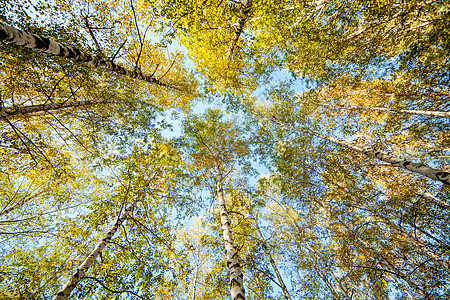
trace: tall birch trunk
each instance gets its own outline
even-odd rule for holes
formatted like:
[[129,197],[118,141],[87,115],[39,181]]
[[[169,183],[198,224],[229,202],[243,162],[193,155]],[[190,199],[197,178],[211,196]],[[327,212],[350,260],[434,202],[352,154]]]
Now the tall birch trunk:
[[44,37],[29,33],[4,24],[0,22],[0,41],[6,41],[17,45],[36,50],[49,54],[68,58],[74,61],[84,63],[96,67],[100,67],[122,75],[141,80],[157,85],[176,89],[176,88],[151,76],[142,74],[140,71],[131,71],[118,65],[112,61],[103,59],[97,56],[92,55],[70,46],[67,46]]
[[288,300],[292,300],[292,299],[287,288],[284,283],[283,279],[271,254],[266,243],[263,235],[258,225],[257,219],[253,218],[255,222],[256,230],[263,245],[265,252],[265,253],[269,259],[269,261],[277,277],[279,284],[283,292],[286,299]]
[[92,101],[89,100],[85,101],[68,102],[54,103],[48,103],[33,105],[26,106],[8,107],[0,107],[0,119],[7,119],[11,117],[21,116],[29,115],[35,113],[43,113],[56,110],[70,108],[82,107],[91,106],[102,104],[114,103],[114,100],[110,100]]
[[82,280],[88,270],[117,231],[124,221],[132,212],[138,200],[137,198],[121,215],[117,220],[114,225],[102,240],[97,246],[85,260],[77,269],[76,271],[60,290],[54,297],[53,300],[66,300],[70,294],[76,286],[80,280]]
[[355,235],[358,242],[362,244],[364,248],[369,249],[375,256],[379,258],[386,263],[382,265],[378,263],[377,263],[381,268],[382,269],[386,268],[397,276],[403,280],[413,289],[420,295],[425,299],[430,300],[430,296],[422,289],[410,279],[407,275],[402,273],[391,264],[393,263],[390,262],[371,247],[363,240],[357,235]]
[[436,197],[432,194],[431,193],[422,191],[423,195],[427,196],[429,198],[436,204],[439,206],[443,207],[447,209],[450,209],[450,205],[446,202]]
[[384,216],[378,211],[374,209],[367,205],[366,201],[358,201],[356,198],[358,198],[344,189],[337,183],[333,184],[345,193],[348,198],[352,200],[355,204],[363,206],[367,210],[371,212],[372,214],[390,227],[398,232],[409,242],[416,247],[420,249],[439,264],[449,271],[450,271],[450,267],[449,263],[443,260],[441,256],[437,254],[428,247],[426,243],[414,237],[411,233],[407,232],[393,222],[388,218]]
[[278,124],[301,132],[305,132],[312,135],[329,141],[360,153],[364,154],[369,157],[377,159],[387,163],[392,166],[402,168],[409,171],[422,175],[434,180],[439,181],[445,184],[450,184],[450,172],[443,171],[435,169],[420,163],[416,163],[412,162],[392,156],[376,150],[361,147],[345,141],[340,140],[336,138],[319,133],[313,131],[307,128],[302,128],[288,124],[279,120],[272,116],[271,120]]
[[231,57],[233,53],[240,36],[244,30],[244,26],[248,18],[248,15],[250,11],[252,4],[252,0],[242,0],[241,3],[240,13],[240,17],[237,22],[233,24],[234,32],[230,45],[227,52],[228,52],[228,56]]
[[26,197],[25,197],[12,206],[8,208],[5,207],[4,209],[0,211],[0,216],[6,215],[7,214],[17,208],[21,206],[31,200],[38,196],[42,195],[44,192],[42,191],[32,196]]
[[221,223],[222,234],[224,241],[226,253],[227,265],[229,273],[230,279],[230,284],[231,300],[245,300],[245,293],[243,283],[243,273],[242,273],[239,261],[239,256],[235,246],[227,210],[224,198],[222,183],[222,180],[219,178],[216,183],[216,187],[217,199],[218,203]]
[[[385,264],[381,264],[380,262],[376,261],[376,265],[381,269],[387,268],[391,273],[396,275],[396,276],[404,281],[413,289],[420,295],[424,298],[423,299],[431,300],[429,295],[409,278],[406,274],[404,274],[399,270],[387,259],[375,249],[371,246],[357,234],[352,235],[356,240],[364,252],[367,251],[371,252],[374,256]],[[341,219],[337,218],[338,223],[346,228],[350,233],[351,231],[348,225],[344,222]]]
[[402,113],[420,115],[424,115],[436,117],[445,117],[450,118],[450,112],[439,111],[419,110],[400,109],[376,106],[372,107],[360,106],[350,106],[340,105],[336,106],[327,104],[322,104],[320,105],[331,107],[338,109],[350,110],[369,111],[373,110],[382,111],[393,113]]

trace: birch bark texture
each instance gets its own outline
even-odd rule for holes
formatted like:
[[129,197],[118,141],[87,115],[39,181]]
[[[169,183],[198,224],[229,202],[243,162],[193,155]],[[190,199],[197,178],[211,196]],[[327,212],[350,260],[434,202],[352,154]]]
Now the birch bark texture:
[[225,203],[223,190],[222,183],[220,179],[218,179],[216,184],[217,184],[216,190],[219,209],[222,233],[225,245],[227,265],[229,273],[230,281],[230,286],[231,300],[245,300],[245,293],[243,283],[243,274],[241,270],[238,253],[236,248],[234,244],[234,240],[232,232],[228,215],[228,211]]
[[421,241],[416,235],[406,231],[400,226],[396,224],[377,210],[372,208],[367,204],[370,201],[364,201],[367,199],[363,199],[363,201],[358,201],[358,196],[346,191],[343,187],[333,180],[333,184],[338,188],[351,200],[357,205],[363,206],[366,210],[371,212],[373,215],[391,228],[398,232],[402,237],[416,247],[420,249],[439,264],[449,271],[450,271],[450,264],[446,261],[438,254],[433,251],[426,245],[426,241]]
[[145,81],[157,85],[176,89],[176,88],[151,76],[142,74],[140,71],[131,71],[118,65],[112,61],[103,59],[97,56],[92,55],[70,46],[67,46],[44,37],[26,32],[12,27],[2,23],[0,23],[0,41],[4,41],[12,43],[18,46],[21,46],[56,56],[65,57],[77,62],[85,63],[94,67],[100,67],[131,78]]
[[427,110],[405,109],[393,108],[378,106],[371,107],[359,106],[342,106],[338,108],[341,108],[347,110],[362,110],[366,111],[375,110],[388,112],[393,113],[399,113],[417,115],[422,115],[436,117],[446,118],[450,118],[450,112],[446,111],[431,110]]
[[261,231],[257,221],[256,218],[252,217],[255,222],[255,227],[261,241],[262,242],[265,253],[268,258],[271,265],[275,273],[278,280],[279,285],[281,288],[286,299],[287,300],[292,300],[292,299],[286,286],[275,262],[270,251],[265,239]]
[[307,128],[302,128],[285,123],[272,116],[271,121],[280,125],[300,132],[304,132],[323,139],[343,146],[347,148],[366,155],[366,156],[380,160],[387,163],[392,166],[401,168],[424,176],[437,181],[450,185],[450,172],[443,171],[432,168],[424,164],[416,163],[403,159],[383,153],[383,152],[368,148],[364,148],[345,141],[340,140],[336,138],[315,132]]
[[250,10],[252,6],[252,0],[242,0],[241,3],[240,13],[240,17],[235,24],[231,25],[234,29],[234,33],[232,38],[231,43],[228,49],[228,56],[231,57],[233,53],[240,36],[244,30],[244,26],[247,21]]
[[111,100],[107,100],[95,101],[88,100],[84,101],[67,102],[55,103],[46,103],[34,105],[24,106],[0,107],[0,119],[8,119],[12,117],[16,117],[21,115],[24,116],[36,113],[45,113],[49,111],[52,111],[69,108],[84,107],[97,105],[102,104],[114,103],[115,101]]
[[376,106],[373,107],[359,106],[335,105],[337,106],[326,104],[321,104],[321,105],[330,107],[338,109],[351,110],[368,111],[372,110],[383,111],[391,113],[402,113],[420,115],[425,115],[435,117],[445,117],[450,118],[450,112],[441,111],[419,110],[402,109]]
[[101,252],[106,246],[122,224],[129,216],[133,210],[138,200],[137,198],[120,216],[110,230],[85,260],[77,269],[75,273],[71,277],[54,297],[53,300],[66,300],[78,283],[85,275],[88,270],[92,265]]

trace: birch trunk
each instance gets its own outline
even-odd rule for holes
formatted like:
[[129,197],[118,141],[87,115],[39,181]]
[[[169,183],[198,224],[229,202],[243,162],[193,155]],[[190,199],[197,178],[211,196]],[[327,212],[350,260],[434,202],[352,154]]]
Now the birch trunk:
[[447,209],[450,209],[450,205],[444,201],[436,197],[430,193],[428,192],[423,192],[423,196],[424,195],[431,199],[432,199],[433,202],[439,206],[443,207]]
[[286,299],[288,300],[292,300],[292,299],[287,288],[284,283],[283,279],[270,252],[268,248],[263,235],[258,225],[257,220],[253,218],[255,222],[256,230],[263,244],[265,251],[266,254],[269,259],[269,261],[277,277],[280,286],[283,292]]
[[301,132],[305,132],[312,135],[346,147],[349,149],[356,151],[372,158],[375,158],[382,161],[387,163],[392,166],[402,168],[409,171],[414,172],[434,180],[439,181],[445,184],[450,184],[450,172],[443,171],[437,170],[423,164],[417,163],[412,162],[389,155],[376,150],[361,147],[348,142],[343,141],[336,138],[319,133],[313,131],[307,128],[302,128],[295,126],[290,125],[280,121],[274,117],[272,117],[272,121],[281,125]]
[[68,108],[73,108],[80,107],[91,106],[99,104],[103,104],[114,103],[114,100],[91,101],[86,101],[69,102],[55,103],[49,103],[34,105],[25,106],[9,107],[4,107],[0,108],[0,119],[7,119],[11,117],[15,117],[21,115],[23,116],[28,115],[35,113],[44,113],[48,111],[51,111]]
[[222,233],[225,245],[227,264],[229,272],[230,280],[230,284],[231,300],[245,300],[245,293],[243,285],[243,273],[242,273],[239,261],[239,256],[234,244],[234,241],[229,220],[228,213],[224,199],[223,190],[221,179],[218,179],[216,183],[217,185],[216,190],[220,216]]
[[376,107],[354,106],[345,106],[343,105],[335,106],[327,104],[320,104],[325,106],[334,107],[338,109],[351,110],[361,110],[366,111],[375,110],[388,112],[393,113],[403,113],[421,115],[426,115],[436,117],[445,117],[450,118],[450,112],[439,111],[419,110],[415,110],[401,109],[384,107],[374,106]]
[[370,250],[375,256],[379,258],[386,263],[385,265],[381,265],[377,263],[381,268],[382,269],[386,268],[397,276],[403,280],[413,289],[420,295],[425,299],[430,299],[430,296],[422,289],[417,285],[406,275],[402,273],[394,267],[393,268],[392,264],[375,250],[371,247],[363,240],[357,235],[355,235],[359,243],[361,243],[365,248]]
[[230,45],[227,52],[228,52],[228,56],[231,57],[233,53],[240,36],[243,32],[244,26],[248,18],[248,15],[250,11],[252,4],[252,0],[242,0],[241,3],[240,13],[240,17],[237,22],[233,24],[234,32]]
[[162,82],[154,77],[142,74],[140,71],[131,71],[116,64],[112,61],[103,59],[97,56],[91,55],[71,46],[67,46],[44,37],[29,33],[4,24],[0,22],[0,41],[5,41],[28,48],[41,51],[45,53],[68,58],[78,62],[84,63],[96,67],[100,67],[122,75],[141,80],[161,86],[175,88],[170,85]]
[[0,212],[0,216],[6,215],[7,214],[17,208],[21,206],[34,198],[43,194],[45,192],[40,192],[32,196],[26,197],[25,197],[9,208],[6,208],[6,207],[1,211]]
[[106,246],[111,239],[117,231],[124,221],[130,214],[134,208],[138,200],[135,200],[122,214],[111,229],[97,246],[79,267],[76,271],[60,290],[54,297],[53,300],[63,300],[67,299],[70,294],[76,286],[79,281],[84,277],[87,271],[92,265],[101,252]]
[[428,248],[426,244],[420,240],[415,238],[411,233],[407,232],[393,222],[388,218],[384,216],[378,211],[372,208],[366,204],[366,201],[361,201],[355,200],[356,196],[345,191],[339,184],[335,183],[333,184],[342,191],[357,205],[361,205],[375,216],[386,224],[391,228],[402,234],[404,238],[416,247],[420,249],[439,264],[449,271],[450,271],[450,267],[449,263],[443,260],[439,255],[434,252],[429,248]]
[[[379,259],[379,260],[384,262],[386,264],[380,264],[380,262],[376,261],[376,265],[381,269],[387,268],[391,272],[404,281],[413,289],[420,295],[424,298],[423,299],[431,300],[429,295],[422,289],[411,280],[408,276],[404,274],[399,270],[387,259],[375,249],[372,247],[364,240],[357,234],[353,235],[356,240],[362,247],[364,252],[367,251],[371,252],[374,256],[374,257]],[[350,233],[351,230],[347,224],[338,218],[337,219],[338,223],[345,227]]]

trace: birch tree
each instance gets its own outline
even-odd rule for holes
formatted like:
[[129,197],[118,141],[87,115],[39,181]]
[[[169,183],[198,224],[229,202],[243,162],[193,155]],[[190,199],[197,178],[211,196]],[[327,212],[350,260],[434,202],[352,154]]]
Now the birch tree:
[[238,251],[235,245],[232,229],[224,193],[224,186],[231,175],[241,163],[245,162],[248,149],[244,139],[239,136],[239,132],[235,124],[229,121],[222,121],[223,116],[221,112],[217,110],[209,110],[202,119],[198,117],[193,117],[185,123],[184,128],[185,135],[189,138],[190,149],[194,166],[203,172],[205,177],[210,180],[211,184],[212,194],[217,202],[223,239],[226,255],[227,267],[229,276],[230,294],[232,300],[241,299],[245,299],[243,275]]
[[162,86],[169,87],[169,85],[149,75],[145,75],[140,72],[128,70],[118,65],[112,61],[108,61],[87,53],[75,48],[61,44],[44,37],[31,34],[4,24],[0,24],[0,40],[12,43],[49,54],[68,58],[78,62],[85,63],[94,67],[100,67],[120,74],[126,76]]
[[276,117],[272,117],[272,121],[281,125],[286,126],[298,131],[302,131],[312,135],[346,147],[352,150],[357,151],[370,157],[378,159],[391,165],[395,167],[399,167],[419,174],[435,180],[443,182],[445,184],[450,184],[450,172],[442,171],[434,169],[425,165],[412,162],[392,156],[386,154],[382,152],[358,146],[352,144],[335,138],[330,136],[315,132],[307,128],[302,128],[290,125],[276,119]]

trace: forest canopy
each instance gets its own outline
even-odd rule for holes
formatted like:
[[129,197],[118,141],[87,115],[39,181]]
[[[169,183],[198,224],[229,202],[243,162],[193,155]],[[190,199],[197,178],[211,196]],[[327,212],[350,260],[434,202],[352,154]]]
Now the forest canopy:
[[441,0],[415,1],[374,0],[368,1],[324,0],[227,1],[149,0],[0,0],[0,299],[146,299],[230,299],[234,300],[353,299],[449,299],[450,289],[450,3]]

